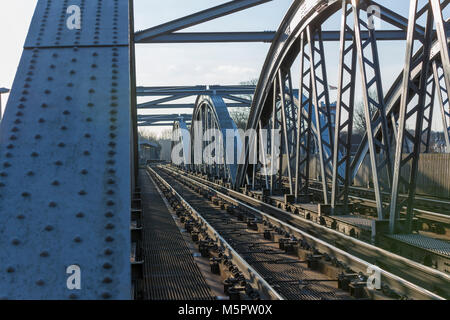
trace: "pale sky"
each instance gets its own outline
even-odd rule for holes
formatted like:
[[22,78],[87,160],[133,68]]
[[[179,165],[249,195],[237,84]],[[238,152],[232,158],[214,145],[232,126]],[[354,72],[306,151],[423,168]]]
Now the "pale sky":
[[[265,43],[233,43],[225,44],[145,44],[137,45],[136,53],[137,73],[137,84],[145,86],[235,84],[258,77],[266,55],[270,45]],[[0,15],[0,37],[2,44],[0,55],[0,87],[11,87],[37,0],[0,0],[2,4]],[[182,31],[261,31],[276,30],[292,1],[288,0],[275,0],[265,4],[184,30]],[[139,30],[148,28],[228,1],[196,0],[135,0],[135,29]],[[393,80],[397,77],[404,62],[405,46],[387,41],[379,45],[379,51],[382,63],[383,88],[386,92]],[[329,84],[333,85],[337,83],[337,66],[338,48],[337,44],[326,43]],[[407,17],[408,13],[408,0],[382,0],[378,2]],[[336,17],[325,24],[324,29],[338,29],[340,19]],[[435,120],[433,125],[435,129],[441,128],[439,110],[435,110]],[[2,101],[3,107],[6,103],[5,94]],[[444,17],[448,18],[447,8],[444,12]],[[168,111],[158,111],[158,113],[167,113]],[[419,0],[422,6],[425,0]],[[392,29],[390,25],[382,27]],[[156,127],[160,131],[166,128]]]

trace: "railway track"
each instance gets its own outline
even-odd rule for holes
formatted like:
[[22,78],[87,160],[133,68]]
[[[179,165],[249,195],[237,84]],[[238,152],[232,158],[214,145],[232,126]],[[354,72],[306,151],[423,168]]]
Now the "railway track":
[[[450,200],[420,196],[415,196],[415,203],[414,216],[430,223],[436,223],[432,231],[439,234],[445,234],[447,230],[450,230]],[[350,193],[349,197],[350,203],[365,207],[370,210],[375,208],[375,202],[373,190],[369,188],[351,186],[349,187]],[[312,179],[311,181],[309,190],[313,192],[315,196],[322,198],[323,194],[322,185],[319,181]],[[390,194],[382,192],[383,202],[386,206],[389,202]],[[284,182],[284,186],[287,190],[289,186],[288,182]],[[407,196],[400,194],[399,198],[404,198]],[[375,216],[375,211],[372,211],[373,215]],[[331,185],[328,186],[331,190]]]
[[[254,219],[258,231],[262,234],[266,233],[267,238],[285,241],[293,241],[296,245],[296,258],[314,259],[308,264],[320,265],[319,269],[324,270],[332,269],[336,273],[348,281],[353,281],[354,285],[352,290],[357,291],[361,294],[361,289],[367,297],[376,298],[381,296],[395,298],[430,299],[448,298],[450,294],[449,290],[450,278],[442,273],[358,240],[341,234],[333,230],[314,224],[310,221],[303,221],[298,217],[239,193],[222,187],[207,185],[206,181],[201,181],[185,173],[181,174],[176,169],[165,166],[161,166],[157,168],[148,168],[149,172],[159,176],[159,181],[170,180],[167,186],[171,188],[183,188],[179,185],[189,186],[204,196],[220,199],[222,206],[245,213]],[[380,266],[381,290],[366,290],[362,280],[367,278],[368,267]],[[195,198],[190,201],[198,201],[200,206],[205,199],[197,200]],[[271,272],[268,277],[276,274],[281,272]],[[254,243],[251,241],[243,241],[247,243]],[[240,235],[241,230],[235,234]],[[357,279],[351,279],[356,275]]]

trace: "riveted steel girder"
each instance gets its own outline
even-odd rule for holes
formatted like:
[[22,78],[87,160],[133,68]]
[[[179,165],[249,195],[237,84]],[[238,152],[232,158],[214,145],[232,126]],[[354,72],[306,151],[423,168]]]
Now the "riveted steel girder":
[[[131,99],[129,34],[130,30],[130,10],[128,1],[75,0],[71,1],[39,0],[36,8],[0,130],[0,240],[0,297],[10,299],[131,299],[130,234],[130,215],[132,180],[132,155],[133,133]],[[66,22],[73,13],[67,10],[70,5],[79,6],[81,17],[81,29],[68,29]],[[79,287],[71,277],[79,267]]]

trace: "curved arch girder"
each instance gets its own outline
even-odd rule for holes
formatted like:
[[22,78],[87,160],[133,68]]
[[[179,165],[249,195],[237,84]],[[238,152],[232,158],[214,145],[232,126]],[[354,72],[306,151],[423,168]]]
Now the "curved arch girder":
[[226,104],[221,96],[217,95],[205,95],[198,96],[193,113],[192,122],[190,130],[192,139],[191,144],[191,157],[192,169],[219,178],[224,179],[229,182],[234,186],[236,182],[237,168],[238,158],[241,153],[242,145],[238,128],[230,115]]

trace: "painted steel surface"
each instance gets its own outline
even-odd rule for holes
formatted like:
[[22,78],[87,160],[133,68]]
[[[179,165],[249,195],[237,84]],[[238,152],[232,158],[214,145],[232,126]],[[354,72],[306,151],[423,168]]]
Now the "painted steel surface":
[[[0,297],[10,299],[129,299],[131,292],[130,251],[131,149],[130,78],[128,36],[129,32],[128,1],[39,0],[0,129],[0,273]],[[68,30],[66,20],[72,15],[66,11],[70,5],[77,5],[81,10],[81,29]],[[69,289],[67,268],[75,265],[81,269],[80,289]]]

